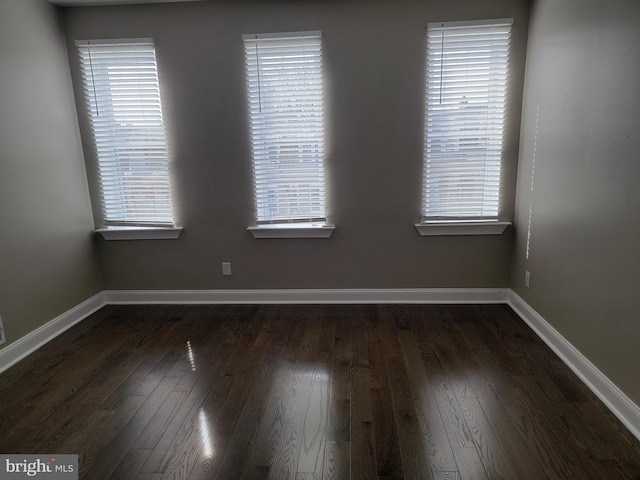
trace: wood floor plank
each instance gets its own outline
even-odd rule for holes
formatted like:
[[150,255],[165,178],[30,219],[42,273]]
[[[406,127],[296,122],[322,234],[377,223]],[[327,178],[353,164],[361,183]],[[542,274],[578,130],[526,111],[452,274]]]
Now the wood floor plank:
[[[492,428],[490,423],[476,398],[459,398],[458,401],[470,431],[474,439],[475,444],[481,460],[490,478],[495,479],[510,479],[521,478],[516,471],[511,461],[503,449],[502,445]],[[525,478],[533,478],[535,477],[529,476]]]
[[[483,409],[492,428],[498,438],[504,440],[500,443],[517,472],[518,478],[535,480],[546,478],[536,458],[531,454],[525,442],[521,437],[517,428],[511,420],[499,398],[474,355],[470,354],[468,358],[468,377],[476,394],[476,399]],[[466,398],[460,397],[457,401],[461,407]],[[485,463],[487,473],[492,473]],[[479,454],[481,448],[478,446]]]
[[316,357],[316,363],[311,391],[308,399],[307,410],[302,436],[297,471],[309,473],[321,477],[324,468],[325,450],[329,426],[329,416],[333,370],[335,351],[335,342],[337,322],[334,317],[324,315],[322,324]]
[[463,447],[453,446],[452,448],[461,480],[489,480],[488,476],[476,448],[472,447]]
[[[316,312],[308,317],[304,334],[297,348],[295,373],[293,377],[292,388],[284,398],[283,421],[283,427],[274,451],[274,455],[270,471],[269,478],[290,478],[294,476],[298,465],[306,416],[306,411],[312,391],[315,370],[314,363],[319,347],[318,341],[321,331],[321,322]],[[308,308],[302,308],[298,311],[303,314],[308,312]]]
[[135,414],[147,398],[136,396],[129,396],[112,411],[106,411],[100,410],[96,411],[96,415],[87,422],[82,423],[82,430],[59,443],[55,450],[70,452],[79,452],[79,472],[81,477],[92,478],[89,473],[97,460],[107,454],[113,440]]
[[348,479],[350,470],[350,443],[345,441],[334,441],[328,440],[325,449],[325,458],[322,479],[325,480],[333,480]]
[[110,480],[129,480],[135,478],[143,464],[151,453],[151,449],[130,449],[127,453],[123,460],[119,463],[110,476]]
[[351,348],[350,328],[345,322],[341,322],[337,327],[335,341],[334,361],[331,388],[331,395],[333,399],[343,399],[348,400],[350,397],[350,381],[351,361],[352,357]]
[[640,442],[631,435],[629,431],[625,429],[621,422],[610,413],[606,414],[601,413],[602,406],[589,402],[582,402],[573,404],[580,416],[583,426],[586,426],[600,443],[607,447],[612,449],[614,453],[613,459],[608,462],[599,462],[604,464],[609,463],[616,466],[620,470],[624,472],[626,476],[635,480],[634,476],[640,477]]
[[159,408],[155,411],[153,416],[135,440],[134,446],[131,448],[138,449],[147,449],[152,450],[158,443],[176,415],[187,397],[188,393],[182,390],[178,391],[172,390]]
[[125,305],[105,307],[0,375],[0,451],[11,453],[78,453],[81,480],[322,479],[541,480],[640,480],[640,442],[508,306],[500,305],[384,305]]
[[[217,473],[217,478],[223,479],[232,478],[240,478],[246,466],[246,460],[250,455],[256,433],[266,405],[268,396],[272,388],[272,384],[277,373],[277,358],[279,351],[270,352],[269,348],[273,339],[273,331],[264,328],[252,347],[257,350],[263,349],[262,361],[260,367],[253,377],[248,377],[251,387],[247,400],[241,411],[220,463]],[[223,434],[218,422],[216,428],[218,435]],[[224,415],[228,415],[225,410]]]
[[[398,332],[399,343],[403,352],[404,364],[400,365],[390,360],[388,373],[396,378],[389,380],[394,390],[411,392],[412,402],[429,462],[433,471],[444,472],[456,471],[457,469],[441,413],[441,409],[447,411],[447,415],[460,415],[455,411],[447,408],[447,404],[439,405],[434,395],[434,388],[430,381],[421,358],[417,344],[412,332],[406,331]],[[395,394],[395,408],[402,406],[403,412],[402,414],[406,421],[411,412],[406,396]],[[404,367],[406,370],[406,385],[402,383]]]
[[628,468],[617,460],[595,460],[594,463],[595,469],[597,473],[601,478],[605,478],[608,480],[640,480],[640,476],[636,473],[629,473]]
[[135,480],[161,480],[162,476],[162,474],[146,474],[142,473],[144,474],[138,474],[135,478]]
[[326,440],[328,424],[329,396],[329,391],[330,385],[329,376],[326,370],[318,365],[313,378],[309,398],[307,402],[304,426],[302,431],[301,446],[297,469],[298,472],[316,473],[321,475],[324,463],[324,451]]
[[427,368],[428,374],[433,374],[437,372],[446,375],[450,385],[456,397],[470,397],[475,396],[473,389],[466,375],[466,360],[471,353],[460,331],[456,329],[448,329],[446,330],[441,330],[437,336],[437,342],[434,341],[428,342],[428,349],[423,342],[421,349],[426,353],[431,349],[435,360],[425,364],[426,367],[434,367],[434,369]]
[[306,325],[304,322],[291,322],[286,337],[286,341],[283,345],[272,384],[256,436],[254,447],[246,462],[245,470],[242,478],[252,479],[257,478],[267,478],[269,473],[279,440],[284,428],[285,411],[288,404],[288,396],[292,388],[296,372],[295,358],[298,344],[304,333]]
[[[197,336],[191,337],[194,341],[192,345],[190,340],[183,348],[183,357],[175,364],[188,367],[187,369],[173,367],[167,373],[168,378],[175,377],[179,379],[168,398],[157,411],[137,438],[132,448],[150,448],[155,450],[167,432],[174,424],[175,417],[180,415],[184,402],[188,400],[191,393],[197,386],[203,371],[216,381],[213,388],[217,393],[228,392],[230,380],[218,376],[232,350],[232,345],[222,344],[216,335],[200,341]],[[201,415],[202,407],[198,414],[199,421]]]
[[[215,387],[211,388],[207,399],[202,403],[198,412],[198,427],[181,431],[174,441],[174,445],[171,449],[172,457],[165,470],[165,477],[170,478],[199,478],[204,471],[210,476],[218,474],[222,465],[230,471],[236,472],[232,478],[238,478],[243,467],[239,465],[237,459],[238,449],[246,448],[244,444],[251,441],[255,429],[252,424],[258,420],[262,411],[264,392],[268,391],[273,369],[272,362],[265,361],[273,334],[259,319],[252,319],[253,326],[246,324],[242,327],[247,334],[247,338],[237,342],[236,349],[250,347],[242,363],[234,366],[235,375],[229,375],[227,365],[220,370],[226,374],[219,380],[224,381],[231,377],[229,387],[225,389],[224,402],[219,410],[207,408],[211,398],[217,399],[219,395]],[[256,381],[262,371],[266,384]],[[232,361],[236,364],[239,356],[231,355]],[[229,452],[228,448],[231,443],[237,447]]]
[[[156,390],[149,395],[136,411],[125,425],[120,429],[109,443],[109,449],[102,452],[95,459],[91,467],[87,469],[87,474],[88,478],[108,478],[126,456],[140,434],[146,427],[159,409],[172,394],[171,390],[176,381],[174,377],[166,377]],[[90,466],[86,460],[82,463],[86,467]],[[143,462],[138,470],[142,468]]]
[[375,441],[373,423],[370,421],[351,421],[351,438],[350,443],[351,447],[350,460],[350,478],[356,479],[376,478],[376,472],[377,468],[376,463]]
[[205,399],[212,389],[219,387],[220,377],[201,377],[183,402],[178,410],[173,416],[170,423],[164,431],[162,436],[156,445],[155,445],[151,454],[141,469],[141,473],[163,473],[171,461],[174,453],[173,449],[175,445],[180,443],[177,439],[188,435],[198,424],[199,413]]
[[[432,473],[429,461],[438,461],[443,460],[441,464],[448,464],[447,452],[450,451],[450,446],[446,438],[440,419],[436,417],[437,411],[421,408],[417,413],[414,396],[420,389],[412,388],[402,358],[393,357],[388,359],[387,367],[390,380],[390,388],[393,404],[393,412],[397,425],[398,431],[402,431],[403,435],[399,439],[399,443],[404,473],[408,478],[425,479],[432,479]],[[444,444],[436,444],[435,438],[443,439]],[[421,395],[418,401],[424,401],[426,395]],[[429,424],[427,418],[434,421],[433,425]],[[438,466],[434,464],[434,470]]]
[[275,447],[269,478],[291,478],[297,470],[297,466],[301,444],[303,425],[306,414],[305,408],[311,392],[312,376],[309,372],[295,373],[291,391],[284,399],[283,418],[283,428]]
[[370,371],[366,341],[366,328],[361,319],[352,326],[350,334],[352,357],[351,361],[350,384],[350,431],[349,438],[352,451],[351,458],[351,478],[375,478],[376,472],[376,462],[374,429],[373,424],[373,402],[371,392],[371,382],[372,376]]
[[391,398],[388,388],[372,388],[373,420],[377,469],[377,477],[402,477],[403,473],[402,460],[400,452],[397,428],[394,416],[388,413],[393,410]]
[[[7,438],[18,432],[24,435],[24,426],[28,424],[32,425],[39,424],[68,400],[86,387],[103,369],[107,369],[120,362],[127,355],[118,353],[119,347],[118,343],[114,341],[112,345],[95,350],[91,356],[87,358],[87,352],[81,357],[74,356],[75,367],[72,376],[67,372],[61,371],[57,374],[38,386],[39,388],[32,399],[23,402],[14,409],[12,418],[20,417],[11,429],[3,428]],[[115,361],[112,356],[118,356]],[[109,337],[115,340],[115,336]]]
[[45,385],[51,377],[68,368],[73,355],[85,355],[88,346],[97,340],[95,336],[107,330],[108,321],[113,320],[118,307],[108,306],[101,309],[82,322],[58,336],[30,355],[28,362],[19,362],[0,375],[0,389],[3,393],[3,405],[9,410],[4,418],[0,419],[0,428],[4,428],[5,422],[11,419],[10,412],[15,411],[15,407],[34,397],[33,390],[7,388],[19,380],[25,384],[34,385]]
[[[191,424],[191,428],[183,431],[181,436],[174,443],[179,446],[171,454],[172,467],[170,472],[185,471],[190,479],[207,478],[215,473],[215,469],[219,462],[219,456],[223,453],[225,448],[224,439],[219,436],[215,428],[221,416],[225,413],[224,406],[228,404],[228,400],[234,380],[229,376],[220,375],[217,379],[215,386],[210,391],[198,412],[197,424],[194,418]],[[177,452],[187,452],[189,456],[186,462],[182,461]],[[181,463],[186,465],[187,469],[182,469]],[[169,470],[164,470],[166,475]]]
[[549,480],[557,480],[569,478],[576,479],[594,479],[599,477],[589,465],[580,461],[578,449],[573,449],[570,455],[566,455],[560,442],[553,441],[545,427],[545,419],[539,415],[535,415],[528,407],[514,406],[506,406],[507,412],[519,429],[523,437],[538,460]]
[[434,480],[459,480],[461,479],[460,475],[458,471],[448,472],[435,471],[433,474],[434,476]]
[[388,379],[384,357],[384,351],[382,347],[383,338],[380,329],[380,323],[378,320],[377,312],[373,311],[370,317],[367,318],[366,330],[365,330],[367,350],[367,364],[370,370],[371,376],[371,388],[385,388],[388,384]]
[[444,305],[422,305],[418,306],[414,305],[414,314],[411,324],[411,328],[414,333],[416,340],[419,344],[424,343],[431,342],[434,336],[442,332],[456,330],[458,327],[452,319],[450,315],[448,306]]
[[430,389],[433,394],[433,399],[441,416],[444,429],[451,446],[474,448],[474,443],[461,411],[454,392],[450,382],[450,377],[443,375],[429,374],[429,383]]

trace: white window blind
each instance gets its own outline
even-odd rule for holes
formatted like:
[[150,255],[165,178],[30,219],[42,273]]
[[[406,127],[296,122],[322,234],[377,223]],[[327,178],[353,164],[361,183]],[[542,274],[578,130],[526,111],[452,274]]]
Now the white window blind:
[[425,151],[423,220],[452,219],[497,219],[500,197],[500,181],[511,24],[511,19],[485,22],[428,24],[428,43],[425,136]]
[[172,225],[173,221],[167,151],[161,105],[154,44],[152,40],[135,40],[83,41],[76,42],[79,52],[86,100],[92,127],[98,161],[104,221],[106,225]]
[[321,41],[321,32],[305,32],[303,33],[264,35],[243,35],[251,126],[251,138],[257,211],[258,224],[321,220],[325,220],[324,133]]

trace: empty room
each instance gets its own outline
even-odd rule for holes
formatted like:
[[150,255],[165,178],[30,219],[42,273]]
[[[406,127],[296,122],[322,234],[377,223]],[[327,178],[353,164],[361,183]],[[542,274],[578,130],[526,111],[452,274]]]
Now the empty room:
[[237,479],[640,480],[640,66],[640,1],[629,0],[0,0],[0,479],[49,477],[92,480]]

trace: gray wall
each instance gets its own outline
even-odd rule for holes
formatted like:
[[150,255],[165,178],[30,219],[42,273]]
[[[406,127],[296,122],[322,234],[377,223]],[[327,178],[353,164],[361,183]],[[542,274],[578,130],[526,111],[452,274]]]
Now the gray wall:
[[[518,184],[515,245],[511,287],[635,401],[640,404],[640,387],[637,368],[640,357],[640,274],[640,88],[640,3],[636,0],[538,0],[531,14]],[[530,204],[532,213],[529,259],[526,259],[526,240]],[[523,287],[525,269],[531,272],[530,290]],[[535,157],[533,193],[531,189],[532,166]]]
[[[490,0],[402,1],[328,1],[212,2],[64,9],[65,27],[74,82],[81,82],[74,43],[76,39],[154,37],[174,176],[177,220],[186,229],[178,241],[98,242],[106,289],[328,288],[479,287],[507,287],[513,234],[509,231],[501,236],[420,238],[413,225],[420,218],[426,38],[426,23],[433,21],[514,17],[511,96],[508,114],[508,138],[506,147],[504,220],[513,218],[528,8],[527,0]],[[244,229],[254,223],[254,214],[242,34],[322,29],[326,92],[327,121],[328,221],[338,226],[330,240],[256,240]],[[75,91],[90,178],[95,179],[95,161],[80,87]],[[221,276],[221,261],[232,261],[233,277]]]
[[7,345],[102,290],[91,232],[93,226],[65,43],[57,9],[44,1],[1,0],[0,9],[0,312],[5,324]]

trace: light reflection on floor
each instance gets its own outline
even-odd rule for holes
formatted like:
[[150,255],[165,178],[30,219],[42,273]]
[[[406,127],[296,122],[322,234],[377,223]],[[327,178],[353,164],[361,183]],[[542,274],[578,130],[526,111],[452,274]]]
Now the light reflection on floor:
[[[282,416],[277,415],[273,418],[262,420],[270,424],[281,423],[283,428],[280,432],[279,438],[272,458],[274,468],[282,468],[281,462],[287,457],[293,443],[297,445],[297,459],[295,460],[298,470],[304,472],[316,472],[322,469],[325,452],[329,412],[330,376],[326,370],[318,365],[314,371],[299,364],[293,368],[289,365],[287,381],[282,382],[271,394],[281,398],[283,402]],[[263,425],[269,430],[269,425]]]
[[199,414],[200,429],[200,433],[202,438],[203,450],[204,455],[208,458],[212,458],[214,451],[213,453],[212,441],[210,432],[207,420],[206,415],[203,409],[201,407]]
[[[203,453],[207,458],[211,458],[214,453],[212,443],[212,439],[208,421],[204,409],[200,408],[198,419],[199,417],[200,434],[202,439]],[[190,340],[186,342],[187,354],[192,371],[196,371],[195,355],[192,348]]]
[[196,371],[195,358],[195,356],[192,349],[190,341],[187,341],[187,354],[191,367],[192,371]]
[[[326,369],[319,366],[310,369],[300,364],[294,365],[290,364],[280,367],[286,369],[286,373],[280,371],[273,376],[285,380],[273,385],[269,395],[284,400],[285,410],[281,412],[285,416],[278,419],[286,425],[281,433],[278,443],[280,448],[289,448],[288,443],[292,438],[296,438],[299,446],[298,461],[301,468],[305,467],[314,472],[324,460],[329,412],[330,376]],[[210,459],[215,455],[214,447],[215,443],[212,434],[212,429],[216,425],[211,425],[204,408],[200,408],[198,415],[198,422],[202,445],[202,452],[205,457]],[[196,355],[190,341],[186,342],[187,355],[192,371],[196,371]],[[279,421],[274,418],[268,420],[262,417],[261,422]],[[285,452],[274,452],[274,460]],[[288,423],[293,420],[294,424]]]

